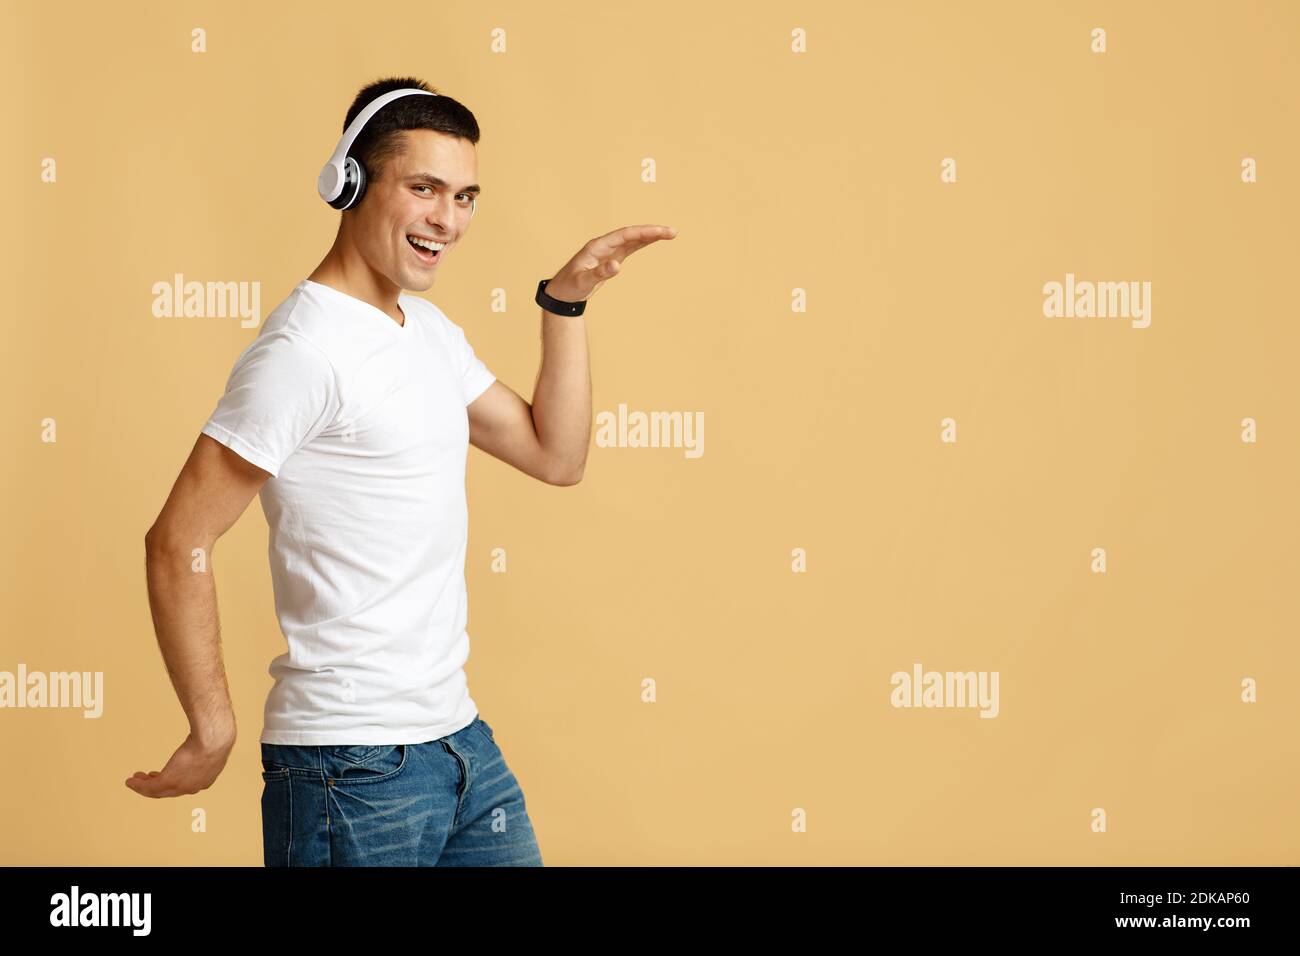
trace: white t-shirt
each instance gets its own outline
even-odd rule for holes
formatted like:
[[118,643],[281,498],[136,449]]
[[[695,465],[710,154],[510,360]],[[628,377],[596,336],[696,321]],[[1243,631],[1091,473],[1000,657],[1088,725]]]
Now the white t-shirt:
[[261,743],[296,745],[405,744],[430,741],[465,728],[478,713],[462,668],[469,655],[464,567],[468,527],[465,475],[469,431],[467,406],[496,381],[457,326],[438,307],[417,296],[399,295],[404,327],[378,308],[326,285],[305,279],[267,318],[258,334],[236,360],[224,394],[201,431],[273,475],[259,493],[269,528],[269,554],[277,616],[288,647],[268,668],[275,682],[266,702]]

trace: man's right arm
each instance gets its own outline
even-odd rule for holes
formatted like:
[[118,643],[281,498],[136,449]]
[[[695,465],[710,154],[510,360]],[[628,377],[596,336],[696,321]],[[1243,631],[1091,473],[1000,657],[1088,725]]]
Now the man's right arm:
[[201,433],[157,519],[145,536],[148,595],[156,635],[168,673],[190,725],[190,736],[160,774],[136,774],[134,789],[149,796],[170,796],[195,792],[210,785],[225,764],[236,735],[235,719],[222,659],[215,587],[212,571],[212,553],[217,539],[233,525],[271,475],[207,435]]

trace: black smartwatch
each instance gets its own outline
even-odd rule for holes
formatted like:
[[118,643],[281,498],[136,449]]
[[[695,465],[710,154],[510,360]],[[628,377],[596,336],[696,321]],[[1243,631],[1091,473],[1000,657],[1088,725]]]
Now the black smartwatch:
[[545,292],[545,288],[550,279],[544,279],[539,282],[535,300],[544,310],[553,314],[569,316],[581,316],[585,310],[586,300],[575,302],[565,302],[554,298]]

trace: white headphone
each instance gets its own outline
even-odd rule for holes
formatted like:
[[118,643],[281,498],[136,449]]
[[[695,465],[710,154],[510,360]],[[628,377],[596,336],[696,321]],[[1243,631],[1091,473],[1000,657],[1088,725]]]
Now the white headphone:
[[[384,106],[394,100],[407,95],[440,95],[426,90],[407,88],[385,93],[366,105],[348,126],[329,160],[322,169],[317,180],[318,195],[333,208],[343,210],[353,207],[359,202],[365,192],[367,177],[365,169],[358,160],[348,155],[348,151],[368,121]],[[476,197],[471,197],[471,217],[476,209]]]

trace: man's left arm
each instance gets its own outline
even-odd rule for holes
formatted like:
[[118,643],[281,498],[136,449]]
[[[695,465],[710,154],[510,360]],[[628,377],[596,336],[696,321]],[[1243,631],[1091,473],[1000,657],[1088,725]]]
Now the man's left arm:
[[[542,310],[542,359],[531,405],[499,379],[468,406],[471,444],[531,476],[553,485],[575,485],[583,476],[589,446],[592,417],[591,379],[585,317],[558,315]],[[589,241],[546,285],[547,294],[562,302],[586,301],[608,279],[619,273],[623,259],[652,242],[677,236],[674,227],[643,225],[625,227]]]

